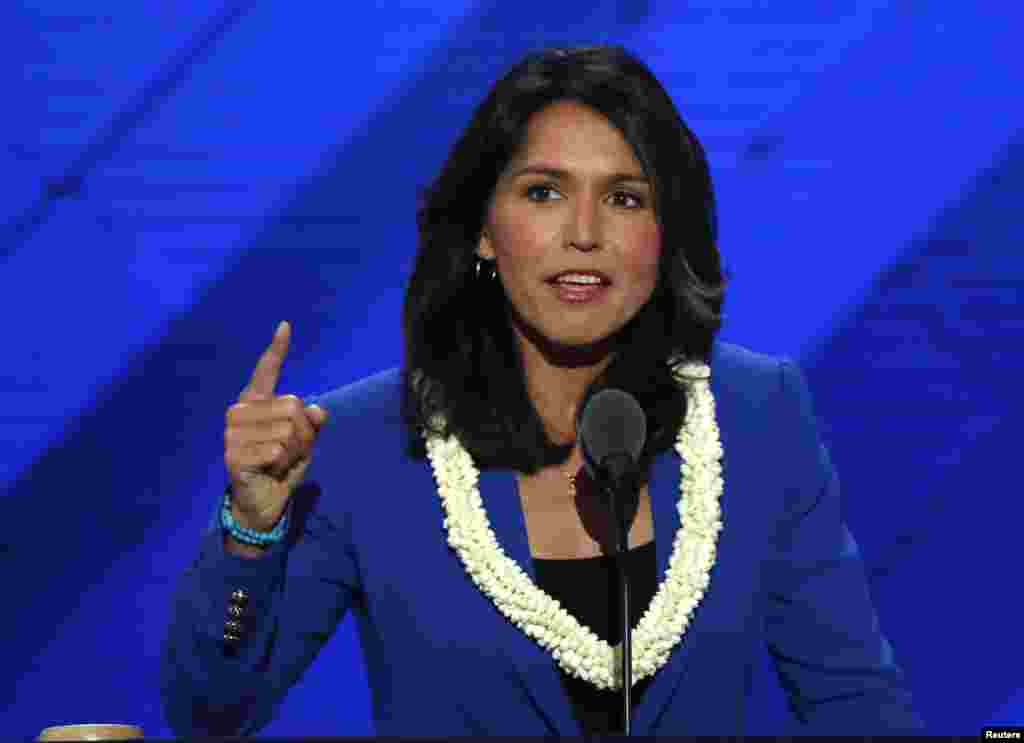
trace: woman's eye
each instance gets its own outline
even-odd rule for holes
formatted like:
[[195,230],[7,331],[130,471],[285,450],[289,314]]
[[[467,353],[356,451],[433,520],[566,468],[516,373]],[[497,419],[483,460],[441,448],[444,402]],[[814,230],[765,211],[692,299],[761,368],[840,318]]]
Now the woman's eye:
[[613,194],[613,199],[616,205],[628,208],[642,208],[644,205],[644,201],[642,197],[632,193],[619,191]]
[[[561,194],[552,186],[543,184],[534,184],[526,187],[525,194],[528,199],[537,203],[541,203],[563,198]],[[612,203],[616,206],[633,209],[643,208],[645,204],[643,197],[630,192],[620,191],[611,194]]]
[[539,202],[543,202],[551,200],[551,196],[558,193],[552,187],[545,185],[535,184],[530,186],[526,190],[526,197],[532,201]]

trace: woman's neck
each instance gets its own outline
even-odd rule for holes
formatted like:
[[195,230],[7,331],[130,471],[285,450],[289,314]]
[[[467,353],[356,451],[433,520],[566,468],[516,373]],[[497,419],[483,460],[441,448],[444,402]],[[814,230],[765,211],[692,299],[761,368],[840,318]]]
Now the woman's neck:
[[526,379],[527,392],[551,439],[558,444],[570,443],[576,439],[575,424],[579,405],[588,386],[605,370],[613,357],[607,348],[569,349],[556,349],[549,346],[543,348],[517,331],[517,338]]

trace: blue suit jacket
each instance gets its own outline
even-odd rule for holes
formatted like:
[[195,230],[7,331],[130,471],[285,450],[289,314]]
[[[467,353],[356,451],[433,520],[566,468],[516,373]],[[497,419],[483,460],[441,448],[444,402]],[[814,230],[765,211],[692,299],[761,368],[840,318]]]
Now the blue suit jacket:
[[[177,734],[246,734],[261,728],[348,611],[354,613],[368,674],[376,732],[383,735],[580,734],[551,656],[506,619],[476,587],[445,540],[440,503],[429,464],[404,455],[399,407],[399,374],[394,368],[317,398],[330,414],[305,482],[294,495],[290,537],[259,560],[244,560],[224,551],[220,529],[212,529],[177,592],[163,659],[162,692],[168,721]],[[633,716],[634,735],[744,734],[742,709],[752,667],[767,644],[795,716],[807,733],[871,734],[920,730],[922,725],[874,612],[857,546],[842,521],[838,481],[819,438],[805,379],[794,364],[719,342],[711,359],[712,383],[724,452],[723,528],[710,584],[683,639],[651,683]],[[534,578],[525,524],[512,470],[488,470],[481,473],[480,491],[495,532],[506,553]],[[650,482],[659,582],[663,579],[678,523],[680,459],[673,448],[654,460]],[[222,637],[229,592],[240,587],[249,593],[243,641],[233,656],[225,652]]]

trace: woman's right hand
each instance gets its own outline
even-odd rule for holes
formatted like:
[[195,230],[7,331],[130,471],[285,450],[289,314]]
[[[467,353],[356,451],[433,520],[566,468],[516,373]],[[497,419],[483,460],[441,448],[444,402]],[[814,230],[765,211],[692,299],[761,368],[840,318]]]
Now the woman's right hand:
[[327,411],[315,405],[307,406],[295,395],[275,396],[274,390],[289,346],[291,329],[287,322],[281,322],[269,346],[262,355],[238,401],[227,409],[225,436],[225,462],[231,482],[232,515],[242,526],[260,531],[270,531],[284,512],[292,492],[300,482],[310,462],[315,439],[327,418]]

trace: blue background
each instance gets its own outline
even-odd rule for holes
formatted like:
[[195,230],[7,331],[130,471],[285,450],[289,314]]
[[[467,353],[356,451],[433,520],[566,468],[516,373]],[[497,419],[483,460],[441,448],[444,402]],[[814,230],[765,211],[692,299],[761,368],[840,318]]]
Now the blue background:
[[[722,252],[734,275],[723,338],[761,351],[795,356],[807,372],[823,429],[843,484],[846,514],[865,556],[882,624],[907,672],[931,732],[975,734],[983,723],[1024,723],[1024,645],[1021,640],[1019,440],[1024,362],[1024,253],[1021,242],[1024,148],[1020,5],[856,0],[673,2],[667,0],[509,1],[410,0],[377,3],[111,2],[16,2],[0,5],[4,102],[0,220],[0,480],[3,520],[0,554],[8,598],[0,615],[0,723],[4,732],[31,737],[47,724],[125,720],[167,736],[157,696],[157,664],[174,582],[190,560],[224,483],[222,420],[281,318],[294,324],[292,349],[279,390],[306,396],[400,363],[399,306],[415,249],[414,201],[492,81],[528,48],[600,41],[622,43],[649,62],[707,148],[721,204]],[[370,734],[368,693],[351,621],[346,620],[264,733],[280,735]],[[778,685],[766,664],[758,669],[749,730],[781,733],[789,719]]]

